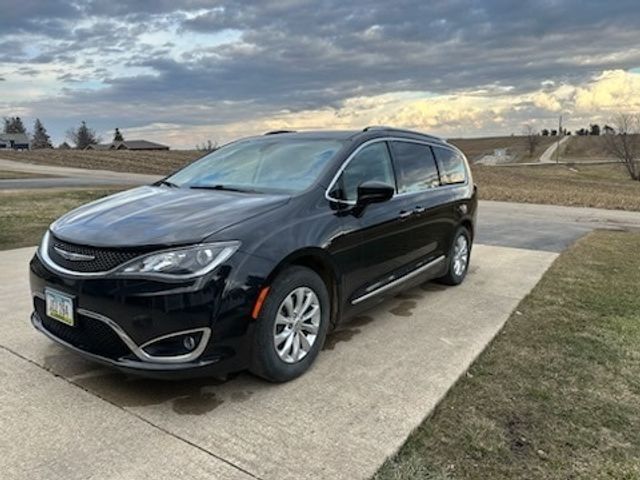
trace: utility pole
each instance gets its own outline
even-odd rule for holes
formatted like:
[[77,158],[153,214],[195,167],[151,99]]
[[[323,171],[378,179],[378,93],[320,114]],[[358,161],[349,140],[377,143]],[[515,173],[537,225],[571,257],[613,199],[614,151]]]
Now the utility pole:
[[559,164],[560,146],[561,136],[563,135],[562,130],[562,114],[561,116],[560,114],[559,119],[558,137],[555,154],[556,152],[556,162],[557,166]]

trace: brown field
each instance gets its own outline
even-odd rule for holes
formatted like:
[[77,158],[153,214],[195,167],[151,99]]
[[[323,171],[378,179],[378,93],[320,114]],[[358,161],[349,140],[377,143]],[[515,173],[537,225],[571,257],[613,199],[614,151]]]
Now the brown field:
[[[200,157],[203,152],[193,150],[149,151],[109,151],[75,150],[57,150],[34,150],[26,152],[4,151],[0,153],[0,158],[31,163],[92,169],[100,169],[126,172],[156,174],[167,174]],[[526,151],[526,138],[521,136],[511,136],[471,139],[453,139],[449,141],[462,150],[471,162],[487,154],[491,154],[497,148],[506,148],[516,157],[516,161],[535,161],[539,156],[551,143],[552,139],[548,137],[542,138],[533,157],[529,157]]]
[[594,160],[608,160],[615,159],[613,155],[607,150],[607,138],[604,136],[572,136],[563,147],[561,154],[563,160],[583,159]]
[[507,148],[509,153],[514,156],[516,162],[525,162],[536,161],[548,146],[555,141],[555,137],[540,137],[540,142],[533,155],[529,157],[526,137],[522,136],[508,136],[506,137],[468,138],[454,139],[447,140],[462,150],[465,154],[471,163],[473,163],[484,155],[491,154],[498,148]]
[[539,166],[505,167],[473,166],[474,181],[478,184],[480,199],[518,202],[590,207],[640,211],[640,182],[631,180],[622,165],[551,165]]
[[102,151],[80,150],[34,150],[26,152],[18,152],[4,151],[0,153],[0,158],[31,163],[91,169],[99,169],[126,172],[153,174],[167,174],[204,154],[194,150],[152,151]]

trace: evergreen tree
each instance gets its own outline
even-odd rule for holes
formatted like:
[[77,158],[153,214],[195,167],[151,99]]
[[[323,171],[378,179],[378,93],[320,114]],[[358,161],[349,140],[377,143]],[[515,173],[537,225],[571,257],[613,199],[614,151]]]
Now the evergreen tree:
[[50,139],[49,135],[47,133],[45,128],[39,119],[36,119],[34,126],[34,130],[32,140],[32,148],[35,149],[53,148]]
[[115,132],[113,140],[115,142],[120,142],[124,141],[123,135],[121,133],[119,129],[119,128],[115,127]]
[[100,138],[96,136],[95,131],[87,126],[85,121],[82,121],[80,126],[76,129],[71,129],[67,131],[67,136],[75,145],[77,149],[83,149],[90,145],[96,144],[100,142]]
[[24,126],[20,117],[4,117],[4,133],[12,134],[21,133],[25,133],[26,135],[26,130]]

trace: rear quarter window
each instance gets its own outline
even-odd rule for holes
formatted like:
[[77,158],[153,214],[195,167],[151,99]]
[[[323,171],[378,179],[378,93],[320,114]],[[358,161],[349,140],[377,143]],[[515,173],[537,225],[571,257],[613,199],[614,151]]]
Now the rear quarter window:
[[430,147],[426,145],[402,141],[392,141],[390,144],[399,175],[398,176],[398,189],[400,193],[408,193],[417,192],[436,187],[439,185],[438,171]]
[[465,183],[467,176],[464,158],[457,152],[447,148],[437,147],[433,147],[440,174],[441,183],[445,185]]

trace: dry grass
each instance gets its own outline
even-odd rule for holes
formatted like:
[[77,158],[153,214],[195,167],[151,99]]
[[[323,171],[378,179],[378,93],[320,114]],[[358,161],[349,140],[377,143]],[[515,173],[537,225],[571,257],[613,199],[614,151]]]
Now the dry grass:
[[523,300],[500,333],[447,395],[429,419],[412,434],[396,456],[386,462],[376,476],[376,480],[439,479],[574,479],[640,479],[640,309],[640,296],[636,293],[640,279],[640,256],[628,253],[640,251],[640,234],[621,232],[596,232],[579,242],[559,258],[528,297]]
[[552,165],[520,167],[501,167],[473,166],[474,179],[478,185],[481,199],[546,204],[592,207],[625,210],[640,211],[640,182],[631,180],[622,165],[579,165],[572,166]]
[[37,245],[49,224],[63,214],[70,210],[95,199],[113,193],[114,190],[95,188],[97,189],[69,190],[0,190],[0,250]]
[[561,153],[562,159],[566,161],[574,159],[580,160],[604,160],[611,159],[611,155],[607,150],[604,136],[572,136],[563,146]]
[[522,136],[509,136],[507,137],[469,138],[461,139],[449,139],[448,141],[455,145],[463,151],[471,163],[473,163],[484,155],[493,154],[495,149],[502,148],[507,148],[509,153],[515,156],[515,162],[521,162],[536,161],[543,152],[552,144],[555,139],[551,137],[540,137],[540,142],[532,156],[529,157],[526,137]]
[[111,151],[57,150],[34,150],[26,152],[13,152],[9,151],[0,153],[0,158],[31,163],[91,169],[99,169],[126,172],[157,174],[167,174],[179,168],[201,156],[203,152],[186,150],[162,151]]

